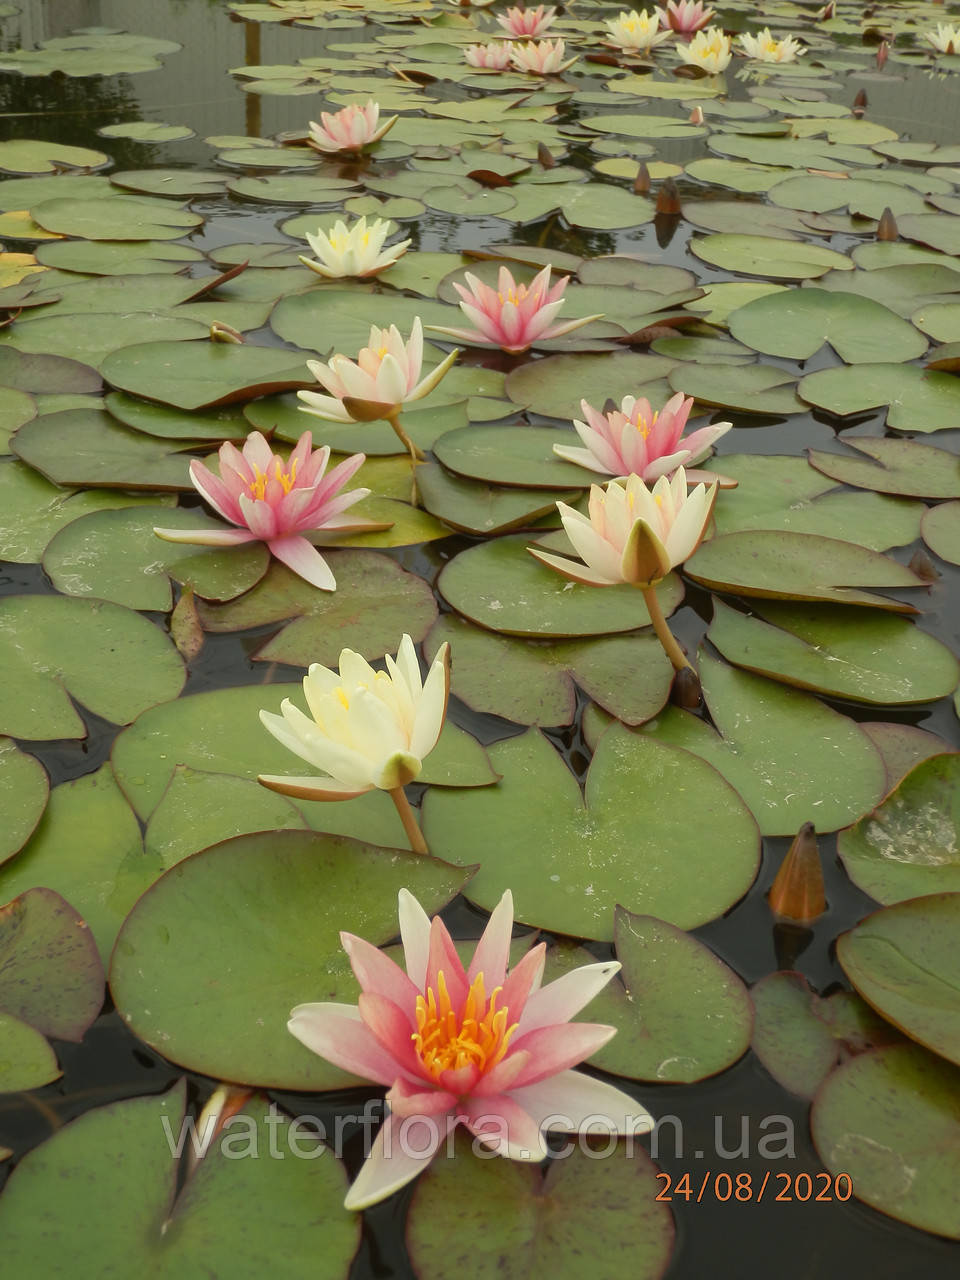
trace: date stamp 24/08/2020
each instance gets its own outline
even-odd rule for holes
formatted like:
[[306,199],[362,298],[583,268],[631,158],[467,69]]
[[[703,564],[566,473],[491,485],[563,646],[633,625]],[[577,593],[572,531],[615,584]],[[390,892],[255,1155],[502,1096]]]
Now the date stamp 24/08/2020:
[[656,1200],[663,1202],[681,1201],[702,1203],[705,1198],[721,1202],[759,1203],[766,1198],[775,1202],[847,1202],[853,1194],[852,1180],[849,1174],[841,1172],[834,1175],[824,1172],[811,1174],[766,1171],[761,1178],[748,1172],[733,1173],[725,1171],[717,1173],[708,1170],[691,1178],[688,1172],[677,1178],[663,1171],[656,1174],[657,1179],[662,1185]]

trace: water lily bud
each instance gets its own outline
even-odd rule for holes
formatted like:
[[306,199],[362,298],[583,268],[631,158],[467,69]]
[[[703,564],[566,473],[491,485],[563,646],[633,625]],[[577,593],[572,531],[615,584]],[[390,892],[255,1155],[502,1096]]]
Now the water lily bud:
[[681,208],[678,189],[675,182],[672,178],[667,178],[662,183],[658,194],[655,211],[657,215],[675,217],[681,215]]
[[634,193],[638,195],[647,195],[651,188],[651,179],[648,166],[643,162],[640,161],[637,174],[634,181]]
[[800,829],[785,857],[768,896],[769,905],[776,915],[801,923],[808,923],[818,918],[827,908],[821,862],[813,823],[807,822]]
[[237,344],[241,344],[245,341],[241,333],[230,325],[220,321],[214,321],[210,327],[209,336],[211,341]]
[[689,117],[689,123],[697,126],[704,124],[705,118],[704,113],[701,106],[697,105],[692,110]]
[[858,91],[854,101],[852,111],[853,115],[859,117],[863,115],[866,109],[868,101],[866,92],[862,89]]
[[689,710],[698,710],[702,700],[702,691],[699,677],[692,667],[686,666],[676,673],[671,690],[670,700],[673,704]]
[[916,576],[929,583],[937,581],[941,576],[929,556],[923,548],[918,548],[914,553],[909,562],[908,567]]
[[882,70],[888,59],[889,53],[889,46],[886,40],[883,40],[878,47],[876,57],[876,62],[878,70]]
[[883,211],[878,223],[876,238],[879,241],[896,241],[899,237],[899,233],[897,223],[890,207],[886,207]]
[[537,159],[542,168],[547,169],[551,169],[556,166],[556,162],[552,154],[543,142],[539,142],[537,149]]

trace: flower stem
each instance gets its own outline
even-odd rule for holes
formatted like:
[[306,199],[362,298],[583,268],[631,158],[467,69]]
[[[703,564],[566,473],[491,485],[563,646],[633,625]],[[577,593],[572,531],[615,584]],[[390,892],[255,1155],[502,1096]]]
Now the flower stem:
[[653,585],[641,588],[654,630],[674,668],[678,672],[686,668],[694,669],[688,660],[668,627]]
[[411,504],[415,507],[419,506],[415,472],[415,468],[418,462],[424,460],[425,455],[411,439],[401,425],[398,411],[386,417],[395,433],[408,451],[410,456],[412,472],[411,491]]
[[402,786],[398,786],[389,791],[401,820],[412,851],[419,854],[429,854],[429,850],[415,816]]

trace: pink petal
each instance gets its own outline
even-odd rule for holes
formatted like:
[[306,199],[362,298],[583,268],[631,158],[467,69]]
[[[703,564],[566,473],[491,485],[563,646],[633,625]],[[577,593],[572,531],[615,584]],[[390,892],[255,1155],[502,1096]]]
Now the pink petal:
[[511,1051],[504,1059],[479,1079],[470,1091],[474,1097],[482,1097],[509,1091],[526,1069],[531,1056],[525,1052],[515,1053]]
[[259,538],[265,541],[275,536],[278,532],[274,512],[268,503],[242,495],[239,501],[243,523]]
[[[618,962],[602,962],[580,967],[565,974],[534,993],[529,999],[524,1010],[517,1036],[524,1036],[529,1032],[541,1027],[567,1023],[588,1004],[619,970],[620,966]],[[513,1047],[519,1047],[514,1040]]]
[[442,970],[449,995],[453,1007],[459,1009],[466,997],[469,987],[463,967],[446,927],[438,916],[431,920],[430,945],[425,985],[436,992],[438,988],[438,973]]
[[588,1119],[601,1116],[610,1123],[608,1132],[642,1134],[652,1129],[653,1120],[644,1107],[620,1089],[583,1073],[571,1070],[560,1073],[538,1083],[512,1090],[509,1095],[524,1108],[539,1125],[551,1131],[579,1132]]
[[606,1025],[583,1023],[566,1023],[558,1026],[541,1027],[525,1035],[514,1037],[510,1045],[517,1051],[524,1051],[530,1053],[530,1060],[526,1070],[520,1076],[515,1087],[536,1083],[578,1064],[588,1058],[613,1037],[616,1029]]
[[504,983],[500,1006],[508,1008],[510,1024],[521,1021],[523,1012],[530,995],[539,988],[543,973],[545,958],[545,944],[541,942],[532,948],[519,962],[508,975]]
[[239,525],[244,523],[237,500],[222,479],[218,478],[200,460],[194,459],[190,465],[190,474],[192,482],[200,494],[218,514],[231,523]]
[[343,1205],[349,1210],[362,1210],[390,1196],[417,1176],[432,1158],[457,1122],[455,1114],[444,1118],[426,1117],[418,1121],[389,1115],[381,1127],[370,1153],[351,1187]]
[[423,1090],[403,1079],[398,1079],[387,1094],[386,1100],[392,1114],[402,1117],[415,1116],[437,1116],[442,1115],[453,1109],[457,1102],[457,1096],[439,1089]]
[[332,591],[336,589],[336,580],[328,565],[316,548],[302,536],[295,535],[268,539],[267,544],[272,554],[295,573],[309,583],[322,590]]
[[484,984],[488,993],[503,985],[508,962],[513,923],[513,901],[511,891],[507,890],[494,910],[478,943],[466,975],[468,983],[472,983],[479,972],[484,975]]
[[438,1082],[443,1088],[459,1097],[467,1096],[474,1090],[481,1076],[480,1069],[474,1064],[470,1064],[458,1069],[450,1068],[442,1071],[438,1078]]
[[358,1007],[364,1023],[377,1041],[403,1069],[407,1075],[414,1079],[427,1079],[432,1086],[433,1080],[427,1073],[413,1045],[411,1037],[415,1027],[413,1020],[398,1006],[383,996],[369,992],[362,992],[358,1001]]
[[545,1158],[547,1150],[538,1124],[513,1097],[505,1095],[493,1095],[489,1097],[466,1099],[464,1106],[468,1128],[483,1144],[501,1155],[520,1161],[539,1161]]
[[289,1031],[310,1050],[342,1069],[382,1085],[391,1085],[403,1071],[396,1059],[381,1046],[361,1020],[356,1006],[331,1003],[301,1004],[293,1009],[287,1025]]
[[364,940],[347,932],[341,932],[340,938],[354,973],[363,990],[381,995],[396,1005],[413,1021],[419,991],[396,963],[376,947]]

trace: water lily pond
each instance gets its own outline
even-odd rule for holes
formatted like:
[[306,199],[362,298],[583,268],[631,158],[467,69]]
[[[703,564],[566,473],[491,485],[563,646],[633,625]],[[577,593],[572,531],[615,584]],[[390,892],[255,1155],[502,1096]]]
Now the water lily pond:
[[847,1276],[953,1278],[960,1267],[960,572],[960,4],[677,3],[633,13],[597,0],[525,9],[434,0],[16,0],[0,4],[0,939],[0,1235],[4,1273],[21,1280],[100,1277],[480,1280]]

